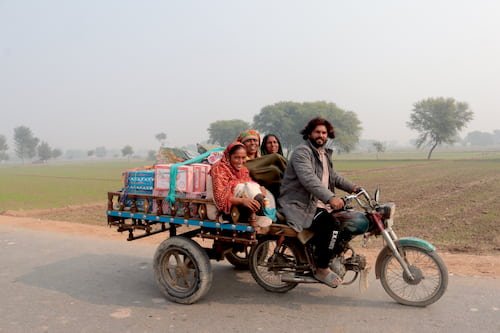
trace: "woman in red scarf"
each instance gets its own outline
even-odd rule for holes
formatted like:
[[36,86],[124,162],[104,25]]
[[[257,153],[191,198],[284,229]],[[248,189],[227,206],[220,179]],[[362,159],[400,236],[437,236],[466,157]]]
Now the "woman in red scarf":
[[212,177],[214,200],[216,205],[219,210],[226,214],[230,214],[231,207],[234,205],[247,208],[240,211],[245,215],[255,213],[260,209],[260,203],[256,200],[252,198],[240,197],[235,197],[235,187],[239,184],[252,181],[249,175],[249,171],[244,165],[246,160],[247,154],[245,146],[239,142],[233,142],[225,149],[223,158],[212,166],[210,173]]

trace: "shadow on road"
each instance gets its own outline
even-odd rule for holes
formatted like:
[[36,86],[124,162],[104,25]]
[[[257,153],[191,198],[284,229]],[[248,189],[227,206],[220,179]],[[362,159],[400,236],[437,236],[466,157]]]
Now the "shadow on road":
[[[22,276],[16,281],[32,286],[66,294],[76,299],[98,305],[135,306],[160,308],[169,303],[157,287],[153,277],[152,263],[143,257],[109,254],[98,255],[94,254],[83,255],[37,267],[30,273]],[[257,304],[267,305],[271,304],[286,309],[299,309],[310,304],[317,304],[353,307],[373,308],[384,307],[401,307],[386,297],[382,298],[371,295],[370,289],[381,287],[376,283],[366,292],[360,295],[357,284],[350,286],[334,289],[318,284],[311,285],[305,284],[300,285],[288,293],[280,294],[267,292],[258,285],[253,279],[250,272],[237,270],[225,262],[217,263],[212,261],[213,275],[212,287],[208,293],[198,304]]]

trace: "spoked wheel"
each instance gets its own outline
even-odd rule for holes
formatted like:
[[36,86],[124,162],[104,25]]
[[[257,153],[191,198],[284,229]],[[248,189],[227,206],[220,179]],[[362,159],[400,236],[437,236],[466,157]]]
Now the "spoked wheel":
[[295,248],[285,241],[278,249],[276,240],[265,240],[258,243],[252,250],[249,258],[250,262],[249,264],[251,273],[257,283],[267,291],[284,293],[296,287],[298,283],[290,282],[285,282],[280,278],[285,274],[295,274],[295,270],[297,263],[297,254]]
[[225,257],[236,269],[243,270],[249,269],[249,258],[252,246],[247,246],[240,244],[233,247],[230,252],[225,253]]
[[437,301],[444,293],[447,287],[448,281],[448,272],[444,263],[437,253],[433,251],[427,251],[418,247],[408,246],[403,246],[403,252],[414,279],[411,279],[404,271],[397,259],[392,255],[387,256],[383,261],[381,265],[381,283],[386,292],[395,300],[399,303],[406,305],[417,306],[427,306]]
[[249,268],[249,254],[251,250],[251,246],[240,245],[242,246],[236,246],[231,249],[231,251],[226,253],[225,257],[236,269],[245,270]]
[[158,247],[155,254],[153,265],[155,278],[161,290],[169,300],[179,303],[188,304],[194,303],[206,294],[210,288],[212,280],[212,272],[210,263],[207,254],[197,243],[190,239],[178,236],[174,236],[162,242]]

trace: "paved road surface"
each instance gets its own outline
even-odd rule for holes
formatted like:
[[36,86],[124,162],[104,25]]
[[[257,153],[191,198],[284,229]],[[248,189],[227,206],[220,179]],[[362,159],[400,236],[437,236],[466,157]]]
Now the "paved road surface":
[[379,282],[370,277],[370,288],[363,294],[358,293],[358,286],[341,287],[335,290],[319,285],[301,285],[286,294],[267,293],[254,282],[249,272],[236,271],[226,262],[213,262],[214,278],[212,288],[206,297],[196,304],[188,306],[171,303],[165,300],[153,281],[151,261],[156,247],[136,241],[132,242],[98,239],[91,237],[29,230],[0,224],[0,332],[241,332],[484,332],[500,332],[500,279],[450,276],[449,290],[440,301],[426,308],[414,308],[399,305],[386,295]]

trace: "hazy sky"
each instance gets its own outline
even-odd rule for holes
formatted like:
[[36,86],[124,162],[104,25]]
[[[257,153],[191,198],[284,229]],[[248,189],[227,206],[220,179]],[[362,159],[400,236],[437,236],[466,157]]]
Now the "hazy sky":
[[103,146],[116,149],[130,143],[136,150],[157,148],[156,133],[166,132],[168,145],[184,145],[208,139],[207,128],[212,121],[238,118],[251,122],[264,106],[281,101],[299,102],[324,100],[356,113],[363,126],[362,138],[405,142],[417,135],[406,127],[413,103],[424,98],[442,96],[468,102],[476,117],[461,134],[475,130],[490,132],[500,128],[500,1],[420,0],[335,1],[211,0],[198,1],[52,0],[0,0],[0,133],[7,137],[12,148],[13,128],[22,125],[30,127],[36,136],[53,147],[87,149]]

